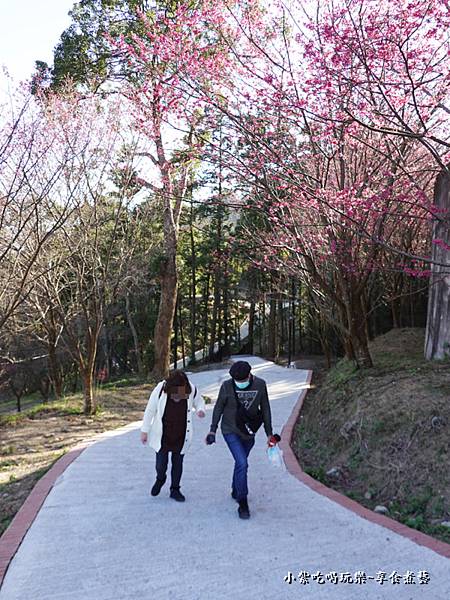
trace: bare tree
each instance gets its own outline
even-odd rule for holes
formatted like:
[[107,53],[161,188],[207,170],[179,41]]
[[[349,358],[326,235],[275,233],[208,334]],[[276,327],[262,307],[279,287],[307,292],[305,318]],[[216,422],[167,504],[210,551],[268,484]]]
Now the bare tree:
[[[76,180],[72,177],[71,186],[63,200],[60,196],[61,184],[73,159],[72,147],[62,149],[56,132],[50,128],[41,106],[31,96],[25,93],[20,96],[12,96],[9,109],[3,108],[0,123],[0,274],[2,281],[0,292],[0,327],[2,327],[32,290],[35,279],[41,274],[34,269],[40,252],[51,237],[64,223],[71,211],[71,197],[77,186]],[[30,245],[30,235],[34,239]]]
[[[46,203],[54,212],[66,216],[43,248],[39,226],[29,231],[26,247],[28,253],[40,256],[31,270],[31,280],[35,282],[33,290],[22,296],[22,301],[27,301],[30,316],[36,314],[50,354],[61,340],[76,363],[82,378],[84,394],[84,410],[87,415],[95,412],[94,381],[98,342],[107,309],[115,300],[123,285],[127,261],[133,253],[132,229],[129,208],[135,189],[129,185],[131,178],[126,159],[121,151],[125,140],[121,126],[120,105],[113,101],[100,103],[99,99],[80,96],[71,90],[46,99],[45,114],[48,126],[57,140],[61,151],[71,158],[59,182],[57,198]],[[21,274],[27,267],[27,261],[19,260]],[[53,213],[44,213],[44,218],[52,219]]]

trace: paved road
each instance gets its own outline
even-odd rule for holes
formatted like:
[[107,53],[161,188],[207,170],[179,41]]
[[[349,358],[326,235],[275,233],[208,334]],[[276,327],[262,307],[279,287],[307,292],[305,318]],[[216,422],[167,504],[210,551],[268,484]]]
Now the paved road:
[[[250,457],[249,498],[252,517],[248,522],[238,519],[235,504],[229,496],[232,461],[221,435],[214,446],[208,447],[202,443],[212,417],[209,406],[206,420],[196,420],[195,438],[190,454],[186,456],[182,488],[188,500],[184,504],[168,499],[168,484],[156,499],[148,494],[154,477],[154,452],[139,445],[138,424],[134,424],[89,447],[69,467],[56,483],[11,564],[0,592],[0,600],[187,600],[346,599],[394,599],[448,600],[450,596],[450,561],[390,531],[363,519],[341,506],[314,492],[288,473],[279,471],[269,465],[265,453],[265,435],[261,432]],[[274,428],[279,431],[291,412],[308,372],[283,368],[258,358],[250,357],[255,373],[267,379],[272,405]],[[358,569],[373,577],[378,572],[429,571],[430,584],[363,583],[284,583],[287,572],[355,573]],[[227,371],[208,371],[191,376],[205,394],[214,397]]]

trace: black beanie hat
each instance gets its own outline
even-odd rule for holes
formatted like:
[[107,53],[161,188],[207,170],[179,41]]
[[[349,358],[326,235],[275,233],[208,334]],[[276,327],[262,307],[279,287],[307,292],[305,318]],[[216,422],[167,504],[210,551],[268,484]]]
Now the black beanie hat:
[[245,380],[248,376],[251,370],[251,366],[248,362],[240,360],[233,363],[229,371],[230,376],[235,379],[239,381],[241,380]]

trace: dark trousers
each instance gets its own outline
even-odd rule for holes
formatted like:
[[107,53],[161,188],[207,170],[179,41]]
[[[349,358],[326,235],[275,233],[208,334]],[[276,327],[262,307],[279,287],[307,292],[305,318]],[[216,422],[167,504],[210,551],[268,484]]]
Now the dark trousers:
[[236,499],[239,501],[246,499],[248,494],[247,476],[248,466],[248,456],[255,443],[255,439],[243,440],[237,433],[230,433],[228,434],[224,434],[224,438],[234,459],[235,463],[232,482],[232,488],[236,495]]
[[[178,452],[171,452],[172,457],[171,460],[171,490],[179,489],[182,472],[184,455]],[[168,460],[169,452],[161,450],[156,453],[156,465],[157,479],[161,481],[165,481],[168,464]]]

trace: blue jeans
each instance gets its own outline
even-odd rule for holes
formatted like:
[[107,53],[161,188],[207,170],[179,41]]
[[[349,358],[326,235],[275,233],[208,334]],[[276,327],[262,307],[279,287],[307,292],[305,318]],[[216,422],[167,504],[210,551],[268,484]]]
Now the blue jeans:
[[236,433],[223,434],[223,436],[235,461],[232,484],[232,488],[236,495],[236,499],[239,501],[246,499],[248,494],[247,478],[248,464],[247,458],[255,442],[255,438],[248,440],[244,440]]

